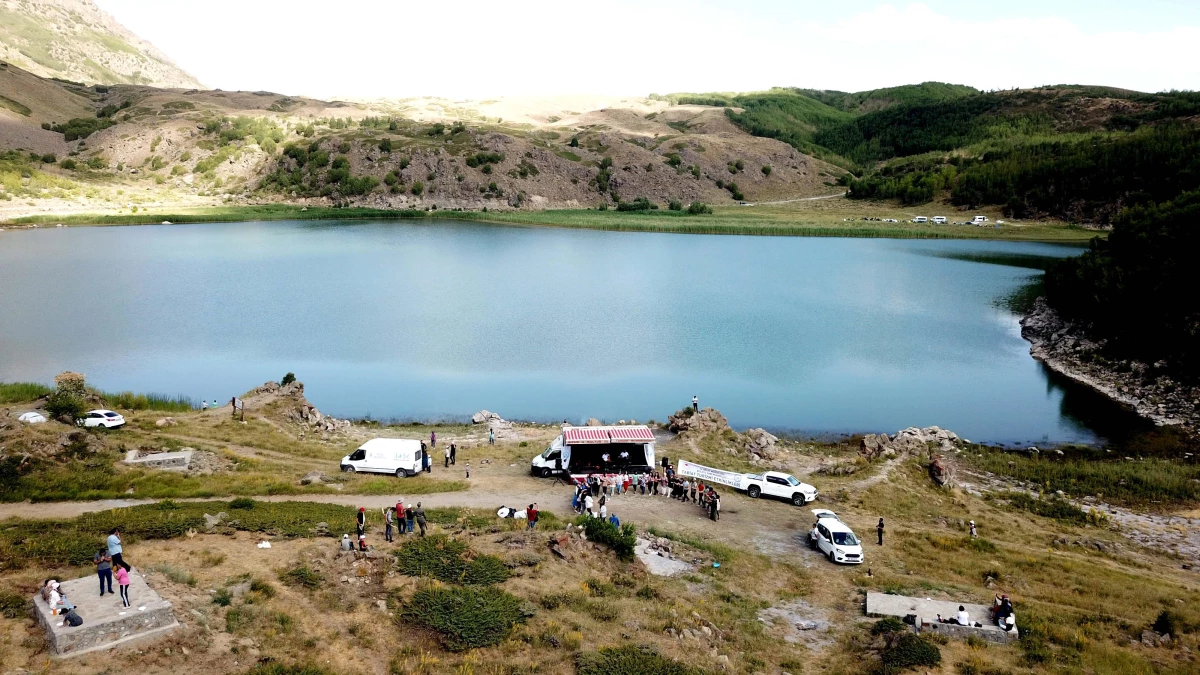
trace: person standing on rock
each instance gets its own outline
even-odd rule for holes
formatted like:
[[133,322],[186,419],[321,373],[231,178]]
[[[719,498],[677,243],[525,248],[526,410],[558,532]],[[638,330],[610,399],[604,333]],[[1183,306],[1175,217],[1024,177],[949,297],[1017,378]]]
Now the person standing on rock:
[[877,526],[878,541],[878,545],[881,546],[883,545],[884,531],[885,527],[884,522],[884,518],[880,517]]
[[202,400],[201,410],[203,410],[207,409],[208,405],[207,400]]
[[698,396],[694,395],[692,399],[692,404],[693,410],[694,412],[698,412]]
[[421,502],[417,502],[417,507],[413,512],[420,530],[420,537],[425,537],[427,525],[426,515],[421,505]]
[[118,528],[113,528],[110,533],[107,539],[107,545],[108,553],[111,558],[114,565],[122,567],[127,571],[131,569],[130,565],[123,560],[123,547],[122,542]]

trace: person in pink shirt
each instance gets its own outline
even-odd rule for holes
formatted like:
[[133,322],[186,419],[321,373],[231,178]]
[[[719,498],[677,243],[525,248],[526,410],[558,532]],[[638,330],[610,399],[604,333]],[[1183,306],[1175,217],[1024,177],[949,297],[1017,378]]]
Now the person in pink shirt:
[[120,594],[122,602],[122,606],[126,608],[130,607],[130,602],[128,593],[130,583],[129,572],[123,567],[116,567],[116,576],[119,586]]

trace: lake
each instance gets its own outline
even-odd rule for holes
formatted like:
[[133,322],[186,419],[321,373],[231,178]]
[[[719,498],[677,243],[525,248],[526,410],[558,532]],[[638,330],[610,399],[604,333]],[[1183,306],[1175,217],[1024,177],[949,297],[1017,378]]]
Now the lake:
[[513,420],[663,419],[696,396],[725,413],[736,428],[755,426],[817,434],[880,431],[937,424],[978,442],[1096,441],[1134,423],[1119,407],[1052,374],[1030,357],[1014,314],[1003,301],[1036,279],[1038,260],[1078,254],[1079,248],[1020,242],[711,236],[506,227],[445,221],[353,222],[321,221],[9,230],[0,235],[0,381],[49,381],[61,370],[80,370],[97,388],[185,395],[222,401],[292,370],[306,385],[307,398],[327,414],[380,419],[462,419],[485,407]]

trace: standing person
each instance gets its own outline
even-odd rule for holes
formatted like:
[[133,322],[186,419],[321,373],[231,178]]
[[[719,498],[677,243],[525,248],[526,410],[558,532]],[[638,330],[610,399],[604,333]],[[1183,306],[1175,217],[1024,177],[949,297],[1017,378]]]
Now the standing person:
[[435,430],[431,430],[430,441],[430,447],[436,447],[436,442],[437,438]]
[[123,567],[119,567],[116,571],[116,577],[119,585],[119,589],[122,603],[122,606],[126,608],[130,607],[129,592],[130,579],[128,570]]
[[107,548],[99,548],[94,556],[94,564],[96,565],[100,586],[100,597],[104,596],[107,582],[107,590],[109,594],[113,594],[112,583],[113,578],[112,571],[112,560],[107,552]]
[[366,520],[365,507],[360,507],[359,511],[356,517],[357,534],[361,539],[365,534],[365,528]]
[[393,507],[384,507],[382,511],[385,518],[385,540],[388,542],[394,542],[393,533]]
[[207,409],[208,405],[207,400],[202,400],[201,410],[203,410]]
[[607,520],[607,515],[608,511],[607,504],[603,496],[602,495],[600,502],[600,512],[599,516],[601,520]]
[[528,529],[535,530],[538,519],[538,513],[537,504],[535,503],[528,506],[526,513],[527,513]]
[[428,454],[428,447],[425,441],[421,441],[420,446],[420,465],[418,471],[423,471],[427,460]]
[[406,534],[405,517],[405,510],[401,498],[395,505],[394,512],[398,530],[400,534]]
[[694,412],[698,412],[698,398],[695,394],[692,399],[692,404],[693,410]]
[[119,531],[119,529],[114,527],[111,531],[107,539],[107,545],[108,553],[114,565],[122,567],[127,571],[131,569],[130,565],[123,560],[123,546]]
[[970,538],[977,538],[977,531],[975,522],[972,519],[969,523]]
[[714,492],[710,497],[708,501],[708,511],[710,520],[715,521],[719,518],[717,513],[718,507],[718,502]]
[[470,465],[469,461],[467,461],[465,467],[465,471],[466,479],[469,480],[470,478]]
[[456,457],[457,449],[455,443],[450,443],[450,462],[451,466],[456,464]]
[[444,460],[444,468],[448,468],[450,464],[451,453],[451,449],[449,446],[445,448],[444,455],[445,455]]
[[489,428],[489,445],[495,446],[495,433],[493,428]]
[[421,505],[421,502],[417,502],[417,507],[414,511],[417,523],[420,529],[420,536],[423,537],[426,535],[426,530],[427,524],[426,515]]
[[592,496],[590,492],[585,495],[584,500],[584,508],[588,516],[593,517],[595,514],[593,510],[594,505],[594,501]]
[[431,455],[428,453],[426,453],[424,462],[424,471],[427,473],[431,473],[432,461]]
[[405,515],[407,523],[408,534],[412,534],[414,530],[415,511],[411,503],[408,503],[405,510]]
[[877,529],[878,539],[878,545],[881,546],[883,545],[884,533],[885,526],[884,522],[884,518],[880,517],[876,529]]

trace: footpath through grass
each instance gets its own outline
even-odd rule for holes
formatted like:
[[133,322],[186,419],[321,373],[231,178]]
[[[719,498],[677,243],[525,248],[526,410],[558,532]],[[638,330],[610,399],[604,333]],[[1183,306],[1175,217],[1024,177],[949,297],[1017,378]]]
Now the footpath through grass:
[[[831,199],[818,202],[714,207],[714,214],[695,215],[663,209],[636,212],[602,211],[589,209],[499,212],[358,208],[303,207],[285,204],[210,207],[121,214],[38,215],[15,219],[8,224],[125,225],[172,223],[193,223],[285,220],[456,220],[486,223],[615,231],[772,236],[792,236],[1012,240],[1060,242],[1083,242],[1097,235],[1095,231],[1057,223],[1036,223],[983,227],[906,223],[909,207]],[[900,223],[882,223],[880,215],[899,216]],[[876,220],[861,220],[870,215]]]

